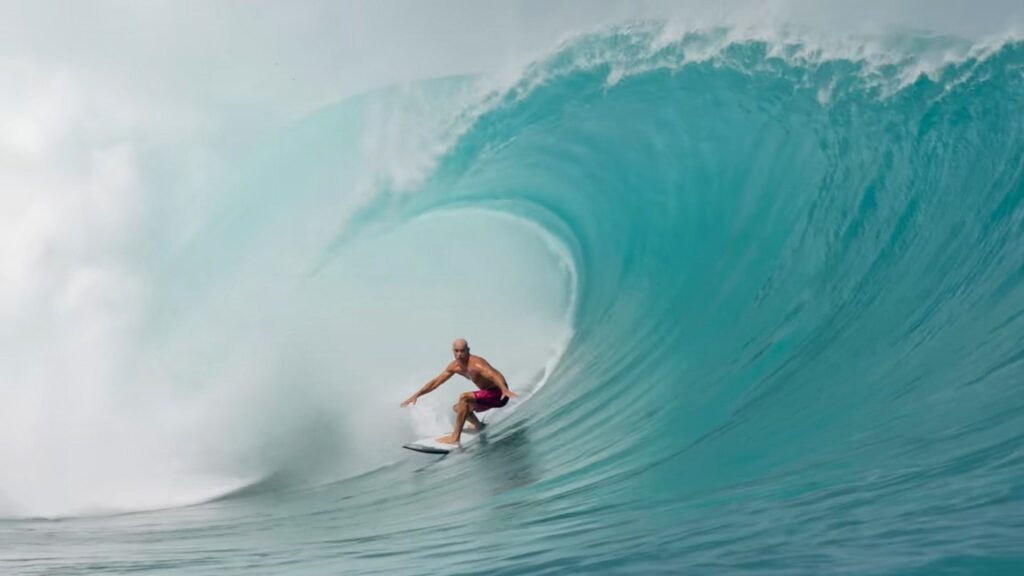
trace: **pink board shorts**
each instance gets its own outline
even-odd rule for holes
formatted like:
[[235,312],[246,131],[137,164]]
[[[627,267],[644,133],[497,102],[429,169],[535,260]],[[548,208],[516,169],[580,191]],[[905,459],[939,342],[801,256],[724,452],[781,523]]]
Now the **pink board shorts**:
[[502,392],[498,389],[482,389],[476,391],[474,395],[476,403],[476,407],[475,412],[482,412],[494,408],[504,407],[508,402],[508,398],[502,398]]

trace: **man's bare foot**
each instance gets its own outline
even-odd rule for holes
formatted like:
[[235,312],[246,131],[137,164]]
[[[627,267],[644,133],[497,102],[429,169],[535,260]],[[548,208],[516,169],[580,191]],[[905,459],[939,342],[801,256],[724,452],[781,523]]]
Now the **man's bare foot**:
[[451,444],[457,444],[459,443],[454,434],[450,434],[437,438],[438,443]]

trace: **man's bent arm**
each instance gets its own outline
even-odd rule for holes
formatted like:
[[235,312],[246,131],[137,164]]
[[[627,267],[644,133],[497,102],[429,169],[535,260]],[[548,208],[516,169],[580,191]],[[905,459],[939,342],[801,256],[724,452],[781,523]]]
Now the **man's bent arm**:
[[487,367],[490,372],[491,379],[498,384],[499,388],[504,396],[511,397],[516,397],[517,395],[508,388],[507,382],[503,374],[488,363]]

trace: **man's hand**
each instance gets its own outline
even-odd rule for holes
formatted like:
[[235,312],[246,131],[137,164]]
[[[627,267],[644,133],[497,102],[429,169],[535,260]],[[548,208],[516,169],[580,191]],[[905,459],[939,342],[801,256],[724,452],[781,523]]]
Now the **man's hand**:
[[417,398],[416,396],[412,396],[400,404],[400,407],[405,407],[411,404],[414,405],[416,404]]
[[502,394],[502,399],[519,397],[518,396],[518,394],[513,392],[510,390],[505,390]]

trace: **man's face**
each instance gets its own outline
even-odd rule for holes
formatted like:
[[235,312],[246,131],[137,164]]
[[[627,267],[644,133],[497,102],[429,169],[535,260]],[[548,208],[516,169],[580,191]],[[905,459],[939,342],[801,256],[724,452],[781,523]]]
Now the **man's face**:
[[467,344],[455,344],[452,349],[455,359],[460,362],[464,362],[468,361],[469,355],[469,348]]

